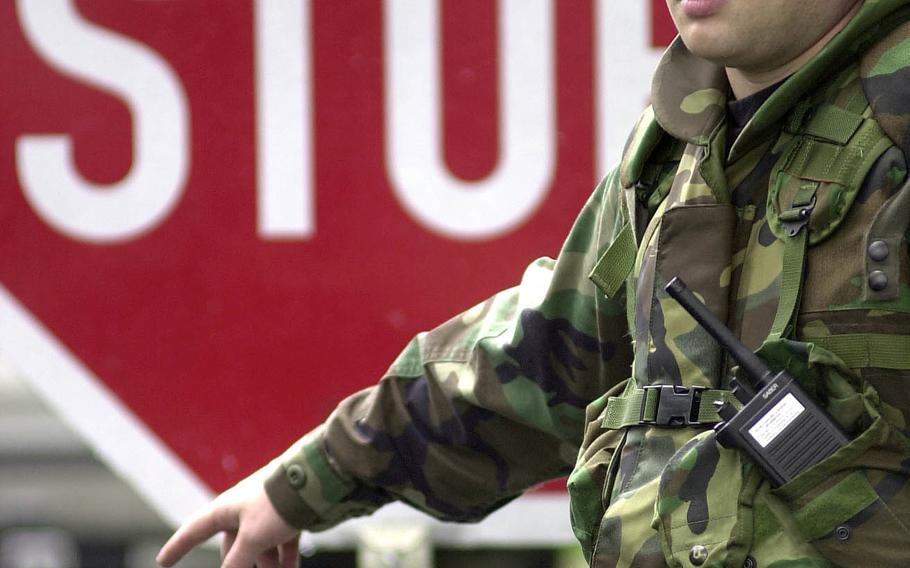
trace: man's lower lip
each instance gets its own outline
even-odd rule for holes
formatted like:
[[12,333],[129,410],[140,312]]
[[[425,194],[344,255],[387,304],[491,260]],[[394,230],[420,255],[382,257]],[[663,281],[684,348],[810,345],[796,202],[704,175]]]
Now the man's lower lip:
[[715,13],[727,0],[681,0],[681,7],[686,16],[693,18],[707,17]]

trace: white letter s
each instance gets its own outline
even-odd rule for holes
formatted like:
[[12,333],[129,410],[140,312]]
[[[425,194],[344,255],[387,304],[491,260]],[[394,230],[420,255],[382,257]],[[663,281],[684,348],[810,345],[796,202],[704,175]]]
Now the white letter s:
[[128,173],[122,180],[109,186],[102,186],[86,181],[76,169],[73,160],[71,136],[63,134],[22,136],[17,142],[17,170],[26,198],[36,213],[58,231],[75,239],[96,242],[111,242],[127,240],[153,228],[166,218],[181,196],[189,168],[190,150],[186,98],[178,78],[159,55],[140,43],[83,20],[76,11],[71,0],[18,0],[17,5],[19,19],[29,43],[44,60],[59,72],[107,91],[124,101],[131,113],[133,125],[133,163]]

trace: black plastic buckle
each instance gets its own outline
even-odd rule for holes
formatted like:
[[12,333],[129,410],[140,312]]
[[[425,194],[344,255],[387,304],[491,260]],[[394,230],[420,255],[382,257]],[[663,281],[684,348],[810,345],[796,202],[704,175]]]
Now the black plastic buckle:
[[783,212],[780,216],[780,220],[789,237],[795,237],[808,223],[817,201],[816,196],[813,195],[809,203],[801,205],[794,205],[794,208]]
[[[702,392],[707,388],[700,386],[687,387],[672,385],[651,385],[643,387],[645,391],[640,412],[640,424],[647,425],[677,427],[699,425],[703,424],[698,420]],[[648,397],[648,390],[658,390],[656,414],[654,420],[646,420],[644,415]]]

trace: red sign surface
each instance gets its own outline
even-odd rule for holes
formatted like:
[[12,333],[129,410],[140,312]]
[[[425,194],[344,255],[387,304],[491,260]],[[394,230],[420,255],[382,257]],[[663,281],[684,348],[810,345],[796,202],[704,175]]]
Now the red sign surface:
[[[22,0],[0,3],[0,106],[3,110],[0,143],[0,284],[212,489],[221,490],[266,461],[324,418],[342,396],[375,382],[408,338],[518,280],[525,265],[538,256],[555,254],[580,207],[603,172],[599,156],[605,152],[598,88],[610,64],[597,57],[598,36],[614,23],[597,2],[446,0],[437,3],[364,0],[292,2]],[[655,61],[651,41],[666,42],[667,19],[644,4],[622,10],[640,11],[651,32],[636,46],[646,64]],[[635,115],[607,117],[622,139]],[[647,91],[616,84],[624,92],[640,107]]]

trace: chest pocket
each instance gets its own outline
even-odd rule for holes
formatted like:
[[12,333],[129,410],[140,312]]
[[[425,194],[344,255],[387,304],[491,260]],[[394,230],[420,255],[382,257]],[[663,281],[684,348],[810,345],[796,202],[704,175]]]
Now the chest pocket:
[[876,166],[887,171],[869,177],[870,171],[893,145],[875,121],[866,116],[866,102],[857,79],[840,97],[847,101],[843,107],[826,102],[814,108],[806,106],[794,112],[778,144],[785,148],[771,175],[767,204],[768,227],[783,246],[778,308],[768,337],[771,341],[799,334],[797,314],[828,311],[839,305],[846,305],[863,295],[864,252],[865,236],[876,212],[880,210],[903,174],[899,152],[894,152],[894,161],[886,159]]

